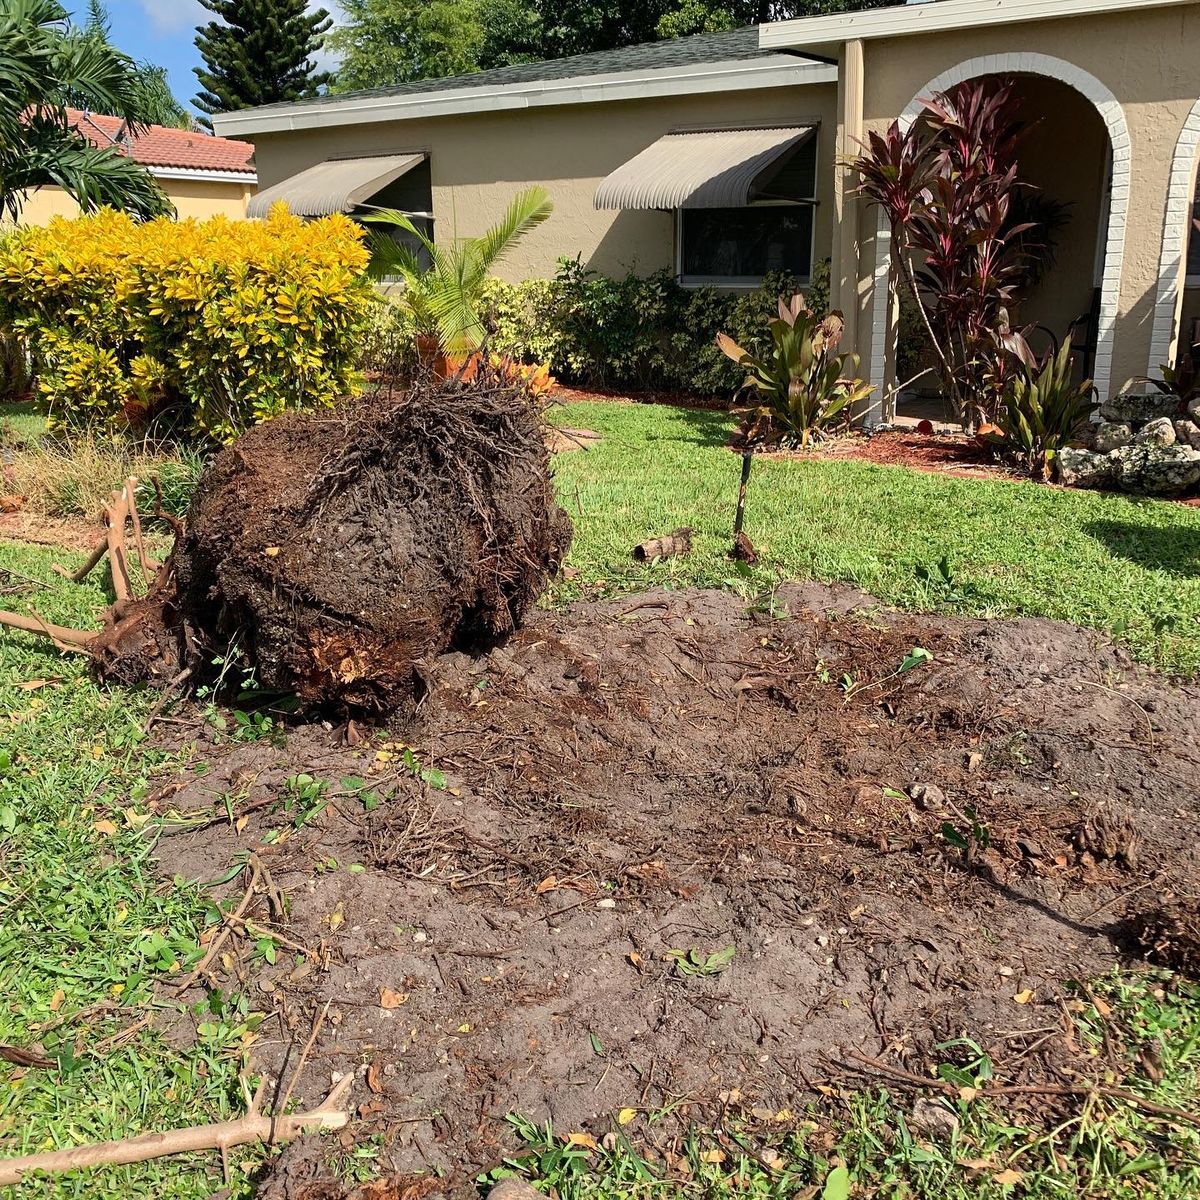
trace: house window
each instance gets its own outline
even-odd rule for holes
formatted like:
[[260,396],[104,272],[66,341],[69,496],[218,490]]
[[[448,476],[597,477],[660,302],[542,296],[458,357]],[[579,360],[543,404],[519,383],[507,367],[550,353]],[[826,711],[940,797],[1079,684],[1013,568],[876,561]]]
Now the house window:
[[813,257],[814,205],[779,203],[729,209],[706,209],[682,210],[679,217],[680,279],[685,286],[758,287],[769,272],[788,272],[807,284],[811,277]]
[[1189,236],[1186,271],[1186,286],[1193,288],[1200,288],[1200,229],[1196,228],[1195,222],[1200,219],[1200,199],[1193,202],[1192,213],[1192,225]]
[[816,136],[811,137],[754,183],[747,206],[735,208],[684,208],[677,213],[677,271],[683,286],[713,286],[729,288],[751,288],[759,286],[766,274],[788,272],[806,285],[811,279],[814,256],[815,197],[817,173]]

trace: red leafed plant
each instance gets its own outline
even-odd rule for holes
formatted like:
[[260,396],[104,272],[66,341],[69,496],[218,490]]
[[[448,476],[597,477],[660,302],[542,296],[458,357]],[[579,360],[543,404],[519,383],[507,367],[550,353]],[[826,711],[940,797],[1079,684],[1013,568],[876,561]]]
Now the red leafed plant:
[[1012,200],[1018,187],[1016,151],[1023,132],[1012,87],[1004,82],[974,80],[923,101],[923,116],[905,133],[895,121],[884,134],[871,133],[861,155],[849,164],[860,175],[859,193],[880,206],[889,220],[894,254],[902,280],[918,306],[938,364],[943,387],[968,429],[995,418],[1018,365],[1033,359],[1023,337],[1010,326],[1009,313],[1028,274],[1029,239],[1021,236],[1034,227],[1011,219]]

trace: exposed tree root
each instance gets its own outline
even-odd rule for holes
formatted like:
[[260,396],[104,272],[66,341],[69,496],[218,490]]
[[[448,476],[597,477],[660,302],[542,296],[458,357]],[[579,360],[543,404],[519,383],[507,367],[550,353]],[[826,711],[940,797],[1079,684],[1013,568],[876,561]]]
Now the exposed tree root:
[[175,529],[175,546],[161,566],[147,552],[135,499],[137,479],[129,479],[104,508],[105,535],[75,579],[108,557],[115,599],[98,633],[50,628],[39,618],[3,613],[0,622],[52,637],[60,648],[85,649],[100,680],[122,686],[148,684],[168,692],[217,677],[217,669],[252,672],[258,688],[295,697],[301,706],[372,717],[413,710],[422,692],[420,663],[448,649],[483,649],[514,631],[556,573],[571,541],[571,522],[555,501],[539,408],[518,384],[482,370],[469,385],[455,380],[421,383],[404,395],[380,395],[330,413],[288,414],[249,430],[211,461],[193,497],[185,526],[155,509]]
[[254,1099],[246,1116],[236,1120],[196,1127],[142,1135],[131,1139],[80,1146],[65,1150],[29,1155],[0,1161],[0,1186],[20,1184],[25,1176],[38,1172],[51,1173],[105,1165],[126,1165],[177,1154],[219,1149],[224,1156],[230,1148],[257,1142],[272,1144],[288,1141],[307,1131],[343,1129],[349,1122],[349,1113],[342,1108],[354,1077],[349,1074],[338,1083],[319,1107],[303,1113],[273,1117],[258,1113],[259,1097]]

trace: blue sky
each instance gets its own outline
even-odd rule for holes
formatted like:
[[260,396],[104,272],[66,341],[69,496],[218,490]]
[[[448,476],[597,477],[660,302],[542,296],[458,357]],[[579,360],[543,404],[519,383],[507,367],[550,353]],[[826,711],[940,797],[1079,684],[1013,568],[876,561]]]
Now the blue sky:
[[[189,103],[200,87],[192,69],[201,62],[194,44],[194,28],[212,18],[197,0],[106,0],[112,23],[112,40],[116,46],[137,60],[147,60],[167,68],[173,92],[180,101]],[[87,0],[65,0],[65,6],[81,21],[86,20]],[[336,4],[324,0],[324,6],[332,12],[336,11]]]

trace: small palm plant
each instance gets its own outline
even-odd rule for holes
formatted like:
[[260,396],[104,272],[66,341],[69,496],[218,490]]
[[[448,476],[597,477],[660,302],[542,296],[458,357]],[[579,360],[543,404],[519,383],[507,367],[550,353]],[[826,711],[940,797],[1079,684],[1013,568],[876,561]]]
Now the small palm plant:
[[1018,456],[1033,475],[1044,479],[1050,477],[1057,454],[1078,432],[1094,408],[1092,380],[1075,383],[1073,377],[1074,362],[1068,342],[1056,353],[1048,353],[1041,362],[1032,359],[1022,362],[1022,368],[1010,383],[1000,417],[1000,433],[998,439]]
[[748,372],[741,392],[756,394],[763,402],[751,423],[761,437],[771,433],[804,446],[823,435],[840,416],[848,419],[853,406],[870,395],[874,388],[853,376],[859,365],[858,355],[835,353],[845,328],[842,314],[835,312],[819,319],[807,306],[803,295],[797,294],[789,301],[779,300],[778,316],[767,324],[772,343],[764,355],[748,352],[723,333],[716,336],[719,349]]
[[537,186],[517,194],[501,221],[482,235],[438,245],[409,216],[394,210],[382,210],[363,218],[372,225],[401,230],[417,241],[428,257],[430,266],[423,266],[413,246],[400,243],[381,230],[372,235],[370,275],[377,279],[400,275],[405,285],[403,301],[412,315],[419,348],[423,339],[436,338],[441,354],[464,358],[480,350],[488,332],[479,308],[480,299],[490,272],[521,238],[551,215],[553,205],[546,190]]

